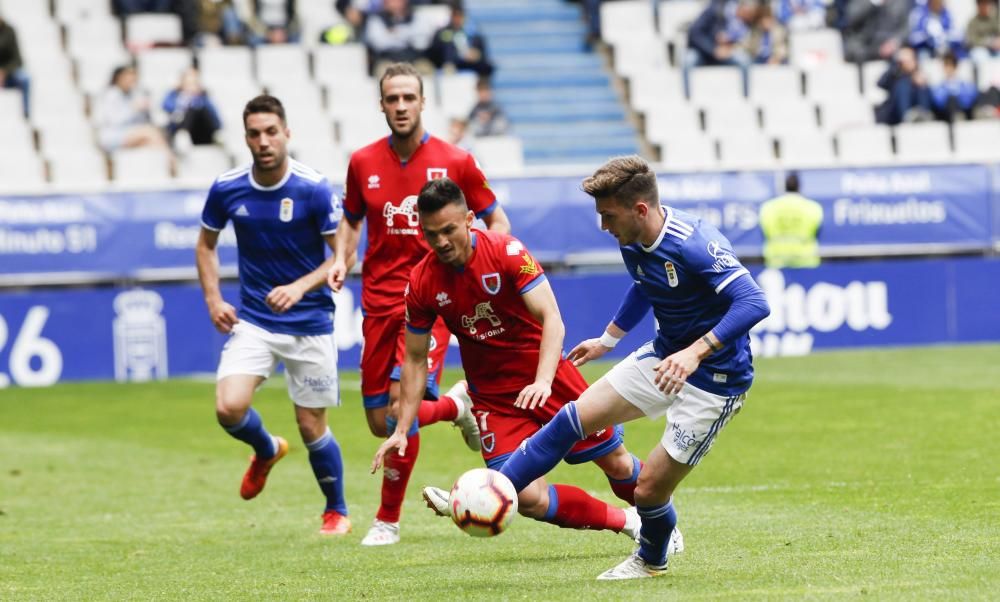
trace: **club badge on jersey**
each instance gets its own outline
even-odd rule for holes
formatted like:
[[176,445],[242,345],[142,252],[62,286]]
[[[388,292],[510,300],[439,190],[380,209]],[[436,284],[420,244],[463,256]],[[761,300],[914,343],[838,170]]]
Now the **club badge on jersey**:
[[677,271],[673,263],[667,260],[664,264],[667,276],[667,280],[670,287],[677,287],[679,283]]
[[283,222],[292,222],[294,206],[294,201],[290,198],[286,197],[281,200],[280,204],[279,219]]
[[429,181],[438,179],[442,179],[446,177],[448,172],[447,168],[427,168],[427,180]]
[[484,290],[491,295],[495,295],[499,293],[501,286],[501,278],[498,272],[481,275],[481,282]]

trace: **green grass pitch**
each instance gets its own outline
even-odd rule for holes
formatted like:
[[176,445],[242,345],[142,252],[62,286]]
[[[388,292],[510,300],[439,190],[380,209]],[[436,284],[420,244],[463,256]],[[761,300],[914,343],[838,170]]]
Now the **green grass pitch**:
[[[809,357],[758,360],[757,381],[742,413],[727,427],[710,455],[679,489],[677,504],[688,550],[672,559],[666,577],[632,582],[596,582],[594,576],[623,559],[633,548],[625,536],[560,529],[519,517],[506,534],[491,540],[474,540],[423,507],[418,488],[426,483],[447,487],[463,470],[481,465],[448,424],[424,429],[421,454],[405,506],[401,545],[369,550],[358,545],[374,514],[380,481],[367,470],[377,442],[365,428],[355,372],[342,373],[345,406],[331,411],[330,422],[345,454],[347,493],[355,532],[339,540],[317,535],[322,504],[280,380],[267,384],[256,403],[271,431],[286,436],[294,446],[258,499],[245,503],[237,493],[250,449],[228,437],[213,421],[213,383],[181,380],[148,384],[67,384],[48,389],[0,390],[0,600],[324,600],[493,600],[832,599],[997,599],[1000,581],[1000,345],[815,354]],[[608,501],[616,501],[596,466],[560,467],[550,478],[579,484]],[[626,426],[627,445],[643,458],[662,433],[662,423],[642,420]],[[608,366],[587,368],[591,380]]]

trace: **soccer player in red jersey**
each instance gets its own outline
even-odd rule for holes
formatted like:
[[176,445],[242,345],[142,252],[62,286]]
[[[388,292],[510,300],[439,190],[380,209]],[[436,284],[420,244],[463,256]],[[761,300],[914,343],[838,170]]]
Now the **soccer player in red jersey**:
[[[384,437],[395,429],[393,407],[399,394],[398,371],[403,352],[403,293],[412,268],[430,250],[422,238],[416,206],[417,195],[426,181],[447,177],[458,183],[466,193],[471,210],[492,229],[508,232],[510,228],[506,215],[497,202],[474,158],[469,153],[426,133],[420,120],[424,104],[422,77],[410,64],[398,63],[390,66],[380,79],[381,107],[392,134],[354,152],[350,160],[344,194],[344,218],[337,228],[335,260],[327,281],[334,291],[341,289],[350,265],[343,258],[353,257],[358,247],[363,219],[367,217],[367,244],[362,271],[363,349],[361,363],[361,387],[369,428],[376,437]],[[436,402],[441,368],[450,336],[443,323],[432,330],[429,377],[426,382],[428,401],[420,406],[419,421],[413,422],[407,455],[392,457],[384,470],[380,508],[362,545],[385,545],[399,542],[399,518],[406,487],[419,450],[419,426],[449,419],[461,427],[468,446],[478,451],[479,435],[462,381]]]
[[[427,370],[427,351],[434,322],[440,317],[457,337],[482,440],[482,455],[488,467],[498,469],[518,448],[519,444],[551,419],[563,405],[578,398],[588,385],[572,363],[561,357],[564,328],[554,294],[542,269],[521,242],[507,234],[473,229],[474,214],[467,205],[460,188],[448,179],[427,182],[417,200],[423,235],[433,250],[412,270],[406,296],[406,353],[402,371],[401,398],[397,428],[375,454],[372,470],[399,453],[406,453],[408,427],[416,418]],[[633,508],[623,511],[591,496],[579,488],[565,484],[547,485],[542,477],[519,492],[519,513],[564,527],[618,531],[635,538],[641,524]],[[595,462],[606,474],[616,495],[634,505],[634,488],[642,464],[623,446],[620,427],[610,426],[581,441],[566,458],[569,463]],[[423,493],[430,506],[440,514],[447,514],[447,492],[429,486]]]

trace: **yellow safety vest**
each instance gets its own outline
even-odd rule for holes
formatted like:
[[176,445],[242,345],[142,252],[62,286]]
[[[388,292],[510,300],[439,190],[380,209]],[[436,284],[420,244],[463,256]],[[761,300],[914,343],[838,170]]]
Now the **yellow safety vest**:
[[820,204],[797,193],[788,193],[763,203],[760,210],[760,225],[764,235],[763,255],[766,266],[770,268],[795,267],[817,267],[820,263],[817,235],[823,219],[823,210]]

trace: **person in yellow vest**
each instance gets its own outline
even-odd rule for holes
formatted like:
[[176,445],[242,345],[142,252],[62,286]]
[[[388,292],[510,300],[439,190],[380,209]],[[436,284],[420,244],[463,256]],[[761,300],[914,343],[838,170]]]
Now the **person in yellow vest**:
[[764,237],[763,256],[765,265],[769,268],[806,268],[817,267],[820,263],[819,251],[817,238],[823,219],[823,209],[819,203],[799,194],[799,174],[792,172],[786,178],[786,193],[765,202],[760,209],[760,224]]

